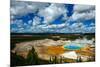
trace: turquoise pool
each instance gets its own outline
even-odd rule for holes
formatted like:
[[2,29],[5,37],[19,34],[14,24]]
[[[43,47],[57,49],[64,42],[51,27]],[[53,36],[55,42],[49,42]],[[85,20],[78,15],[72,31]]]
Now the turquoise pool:
[[82,48],[82,46],[76,44],[70,43],[72,44],[64,45],[65,50],[66,49],[73,50],[77,50]]

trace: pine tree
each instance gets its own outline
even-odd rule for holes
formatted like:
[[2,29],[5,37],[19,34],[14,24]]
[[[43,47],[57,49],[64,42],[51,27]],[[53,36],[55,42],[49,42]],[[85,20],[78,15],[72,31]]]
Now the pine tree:
[[82,58],[81,57],[77,57],[77,62],[82,62]]
[[39,64],[38,60],[39,62],[38,57],[37,53],[36,53],[34,48],[32,48],[32,49],[29,53],[27,59],[27,63],[30,64]]
[[58,63],[62,63],[63,59],[61,55],[60,57],[60,62]]
[[52,63],[52,56],[50,56],[49,64],[50,63]]

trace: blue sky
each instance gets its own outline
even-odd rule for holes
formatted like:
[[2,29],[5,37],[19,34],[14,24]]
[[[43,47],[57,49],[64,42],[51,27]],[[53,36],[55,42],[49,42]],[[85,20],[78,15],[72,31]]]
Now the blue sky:
[[18,33],[94,33],[95,31],[95,6],[93,5],[86,5],[70,4],[53,3],[31,2],[23,2],[25,1],[21,2],[13,1],[11,3],[10,13],[11,11],[11,22],[10,24],[11,28],[11,32]]

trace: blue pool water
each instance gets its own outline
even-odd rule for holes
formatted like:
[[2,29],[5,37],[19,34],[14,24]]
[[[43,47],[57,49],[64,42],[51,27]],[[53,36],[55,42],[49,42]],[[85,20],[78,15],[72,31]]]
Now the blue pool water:
[[81,46],[74,44],[68,44],[70,45],[65,45],[64,48],[66,49],[73,50],[77,50],[81,48]]

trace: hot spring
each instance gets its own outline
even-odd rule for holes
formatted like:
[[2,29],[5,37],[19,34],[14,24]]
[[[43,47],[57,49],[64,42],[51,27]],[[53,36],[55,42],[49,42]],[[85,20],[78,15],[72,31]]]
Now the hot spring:
[[78,50],[82,48],[83,46],[81,44],[73,43],[68,43],[70,44],[65,44],[64,47],[64,49],[73,50]]

